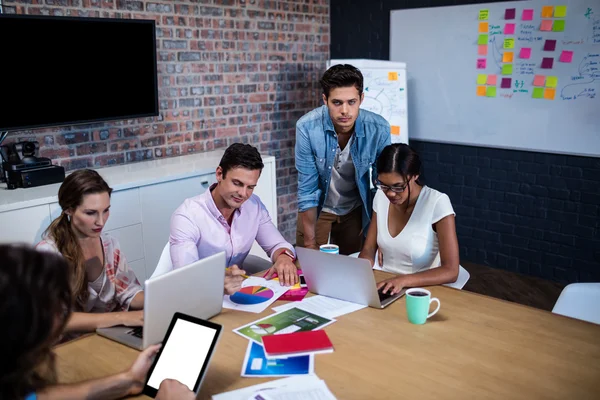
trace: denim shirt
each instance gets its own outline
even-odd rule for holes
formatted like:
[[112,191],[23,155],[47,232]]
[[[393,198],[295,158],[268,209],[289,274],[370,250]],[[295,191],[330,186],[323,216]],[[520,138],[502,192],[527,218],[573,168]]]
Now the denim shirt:
[[[333,123],[330,117],[327,106],[323,105],[304,115],[296,124],[296,143],[295,147],[296,167],[298,174],[298,208],[300,213],[317,206],[317,216],[321,211],[329,188],[338,142]],[[355,168],[355,179],[363,205],[362,229],[365,235],[371,218],[372,202],[370,172],[372,168],[372,179],[376,179],[376,172],[375,163],[384,147],[391,143],[390,126],[384,118],[377,114],[366,110],[360,109],[358,117],[355,123],[354,139],[351,144],[350,152]]]

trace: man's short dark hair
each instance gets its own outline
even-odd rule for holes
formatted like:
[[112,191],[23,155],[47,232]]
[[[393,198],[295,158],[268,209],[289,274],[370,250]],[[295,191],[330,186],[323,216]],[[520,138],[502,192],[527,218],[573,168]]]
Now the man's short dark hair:
[[219,165],[221,167],[224,178],[228,170],[239,167],[251,170],[262,170],[264,166],[261,156],[257,149],[249,144],[234,143],[226,149]]
[[359,69],[349,64],[340,64],[330,67],[324,74],[320,81],[320,82],[324,95],[329,99],[330,90],[343,87],[354,87],[358,90],[359,96],[362,95],[363,89],[363,76]]

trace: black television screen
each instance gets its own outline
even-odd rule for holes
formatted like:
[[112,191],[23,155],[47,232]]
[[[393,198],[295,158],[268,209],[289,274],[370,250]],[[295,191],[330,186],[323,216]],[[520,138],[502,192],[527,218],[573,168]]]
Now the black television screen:
[[0,132],[30,128],[107,120],[114,120],[158,115],[158,107],[155,21],[87,18],[47,17],[0,14]]

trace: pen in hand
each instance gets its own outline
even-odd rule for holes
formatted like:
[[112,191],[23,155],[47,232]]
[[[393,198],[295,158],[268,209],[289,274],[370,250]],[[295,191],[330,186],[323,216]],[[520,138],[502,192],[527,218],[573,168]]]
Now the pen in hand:
[[[248,275],[242,274],[237,276],[240,276],[245,279],[248,279],[249,277]],[[230,267],[228,267],[224,270],[229,271],[230,271]]]

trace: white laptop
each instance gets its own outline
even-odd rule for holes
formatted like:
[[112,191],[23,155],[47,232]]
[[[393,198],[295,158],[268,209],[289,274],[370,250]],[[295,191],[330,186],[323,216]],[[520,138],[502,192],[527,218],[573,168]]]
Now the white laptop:
[[372,267],[368,260],[341,255],[327,253],[300,247],[296,247],[297,257],[309,290],[314,293],[355,303],[375,308],[384,308],[405,294],[405,289],[393,296],[388,293],[384,294],[378,291]]
[[221,312],[222,307],[226,257],[224,252],[212,255],[189,265],[172,271],[146,281],[144,295],[144,326],[136,328],[126,327],[114,327],[97,329],[97,333],[102,336],[140,350],[162,341],[173,318],[174,313],[178,312],[202,319],[208,319]]

